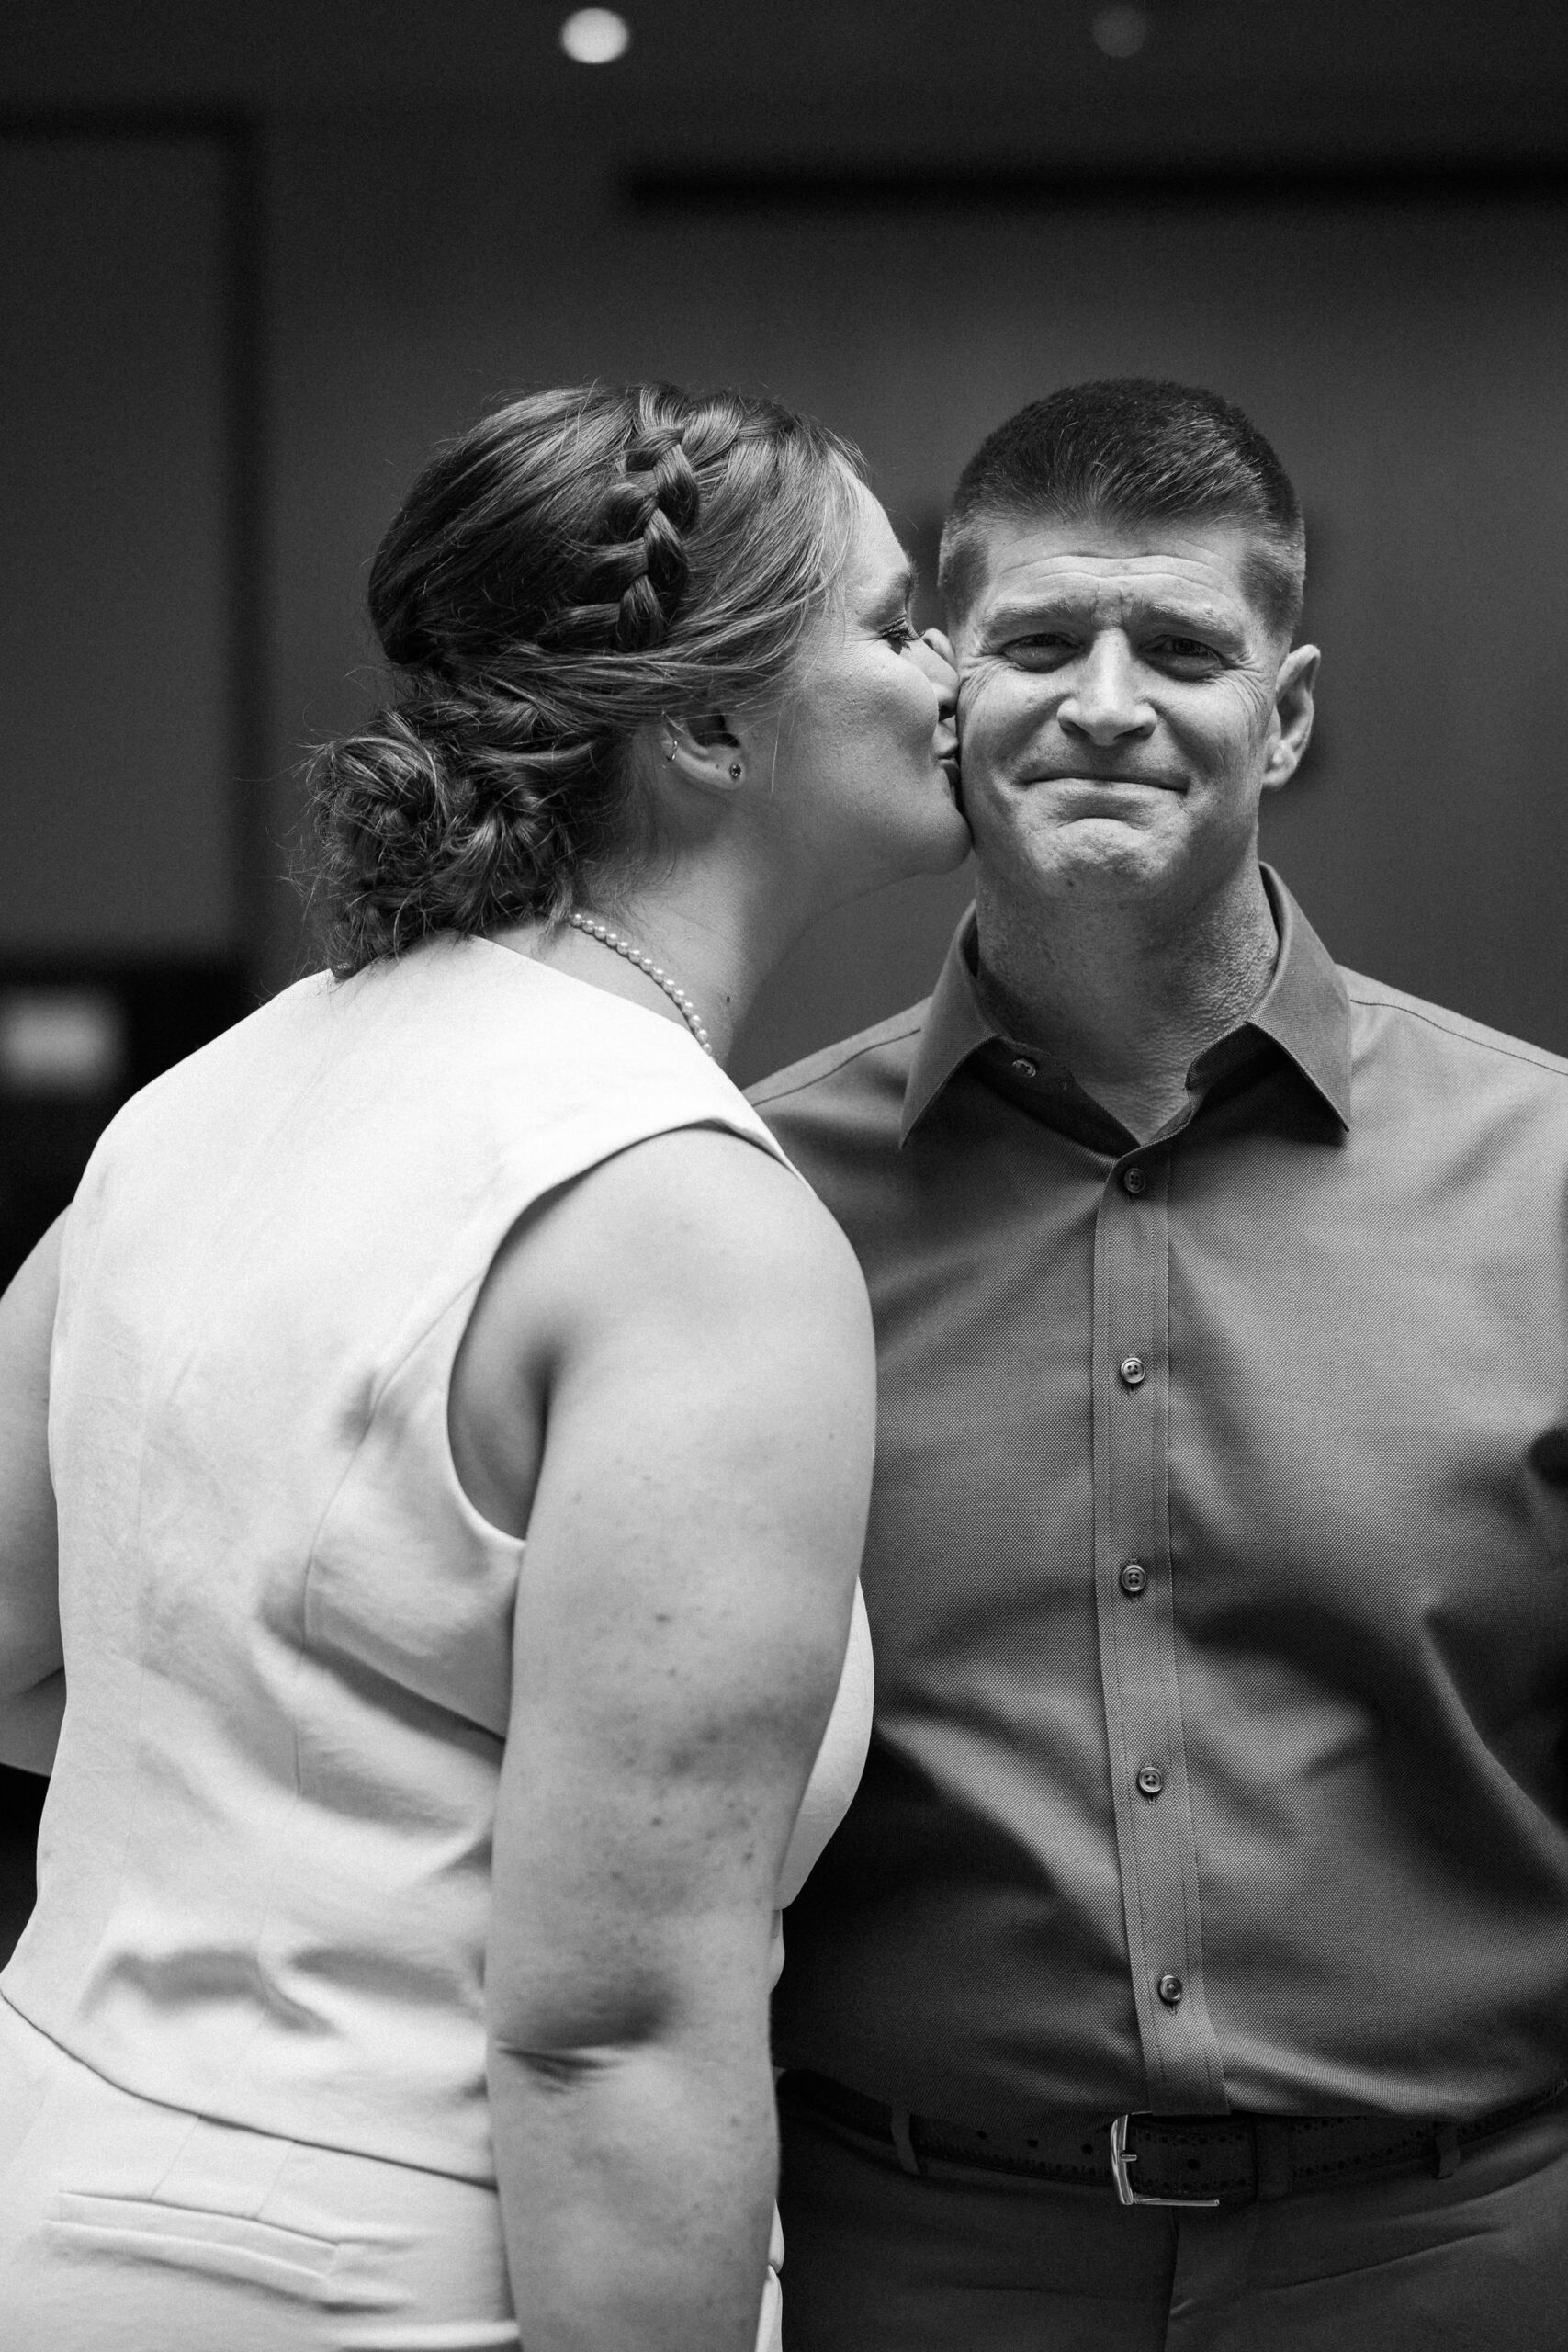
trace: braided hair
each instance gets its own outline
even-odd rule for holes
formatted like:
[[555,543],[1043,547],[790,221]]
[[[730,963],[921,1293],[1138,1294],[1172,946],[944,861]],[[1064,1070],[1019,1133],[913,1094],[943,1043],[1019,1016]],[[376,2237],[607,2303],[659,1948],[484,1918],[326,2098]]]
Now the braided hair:
[[770,401],[652,385],[552,390],[512,403],[436,454],[418,479],[374,558],[367,601],[382,648],[398,674],[397,692],[362,731],[322,747],[312,763],[316,909],[331,968],[340,978],[442,930],[473,935],[524,919],[557,920],[623,882],[657,851],[650,811],[628,753],[637,730],[663,718],[764,706],[787,689],[804,633],[826,602],[850,537],[859,459],[826,428]]

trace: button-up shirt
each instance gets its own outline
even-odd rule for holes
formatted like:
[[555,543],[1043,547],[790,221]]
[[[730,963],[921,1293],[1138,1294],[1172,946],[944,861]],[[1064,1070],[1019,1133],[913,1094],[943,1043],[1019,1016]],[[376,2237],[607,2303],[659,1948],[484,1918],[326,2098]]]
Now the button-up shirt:
[[921,2114],[1016,2127],[1043,2109],[1479,2113],[1568,2073],[1568,1063],[1336,967],[1276,877],[1265,873],[1281,943],[1270,988],[1247,1020],[1193,1063],[1185,1114],[1143,1145],[1053,1060],[1048,1040],[999,1037],[978,996],[966,922],[929,1002],[765,1082],[752,1099],[857,1248],[877,1321],[881,1391],[878,1468],[863,1577],[876,1650],[877,1725],[861,1795],[790,1916],[774,2054]]

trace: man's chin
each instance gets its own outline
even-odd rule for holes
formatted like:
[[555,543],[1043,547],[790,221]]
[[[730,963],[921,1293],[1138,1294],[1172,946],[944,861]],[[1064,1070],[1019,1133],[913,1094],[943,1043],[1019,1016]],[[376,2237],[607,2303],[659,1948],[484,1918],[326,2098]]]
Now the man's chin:
[[[1068,892],[1082,899],[1103,895],[1123,897],[1162,888],[1183,865],[1184,840],[1171,829],[1126,818],[1083,818],[1019,840],[1007,862],[1016,871],[1020,858],[1033,878],[1033,885],[1050,897]],[[976,850],[983,869],[989,862],[984,842]]]
[[1153,856],[1162,864],[1179,854],[1185,829],[1169,821],[1176,809],[1145,804],[1111,813],[1102,811],[1066,818],[1051,828],[1047,840],[1055,842],[1063,858],[1091,861],[1103,857],[1144,860]]

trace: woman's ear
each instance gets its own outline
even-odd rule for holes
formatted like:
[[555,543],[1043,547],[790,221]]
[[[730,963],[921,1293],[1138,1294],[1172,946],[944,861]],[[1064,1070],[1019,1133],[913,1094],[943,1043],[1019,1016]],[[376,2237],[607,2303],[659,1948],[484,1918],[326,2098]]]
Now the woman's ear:
[[684,720],[666,718],[660,722],[660,758],[682,782],[710,793],[730,793],[744,781],[746,767],[741,746],[720,712],[710,712]]

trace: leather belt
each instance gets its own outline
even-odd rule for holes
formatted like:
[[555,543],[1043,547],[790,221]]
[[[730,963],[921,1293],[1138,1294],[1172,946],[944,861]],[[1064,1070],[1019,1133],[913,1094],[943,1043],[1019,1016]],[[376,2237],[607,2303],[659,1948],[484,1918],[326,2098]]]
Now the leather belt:
[[804,2071],[788,2071],[778,2085],[781,2106],[820,2117],[852,2136],[891,2149],[905,2170],[924,2176],[978,2170],[1115,2193],[1123,2205],[1226,2206],[1341,2187],[1364,2177],[1422,2169],[1444,2178],[1457,2170],[1463,2151],[1521,2122],[1568,2091],[1568,2077],[1483,2117],[1456,2122],[1384,2116],[1123,2115],[1047,2113],[1021,2131],[984,2131],[888,2107],[829,2078]]

